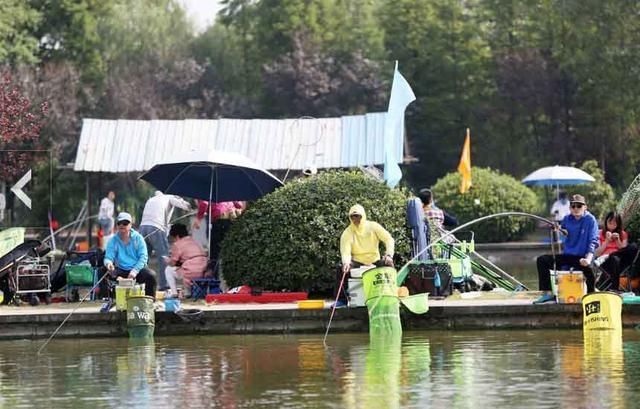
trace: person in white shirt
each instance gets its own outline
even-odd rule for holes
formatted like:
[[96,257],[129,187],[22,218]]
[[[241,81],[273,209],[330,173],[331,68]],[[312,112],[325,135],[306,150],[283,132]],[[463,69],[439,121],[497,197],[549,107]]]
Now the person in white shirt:
[[168,233],[171,216],[175,207],[185,210],[190,210],[190,204],[178,196],[172,195],[166,195],[157,190],[154,195],[146,202],[138,231],[144,238],[150,253],[154,251],[159,265],[158,284],[158,289],[164,291],[169,287],[164,272],[166,267],[166,263],[164,259],[169,253]]
[[103,233],[104,237],[103,243],[105,244],[102,246],[106,248],[106,243],[110,237],[113,233],[114,225],[114,221],[115,207],[114,203],[115,197],[115,192],[109,191],[106,197],[101,200],[99,210],[98,217],[98,221]]
[[553,215],[556,222],[561,222],[565,216],[571,213],[570,207],[570,203],[565,192],[560,192],[557,200],[553,204],[551,208],[550,213]]

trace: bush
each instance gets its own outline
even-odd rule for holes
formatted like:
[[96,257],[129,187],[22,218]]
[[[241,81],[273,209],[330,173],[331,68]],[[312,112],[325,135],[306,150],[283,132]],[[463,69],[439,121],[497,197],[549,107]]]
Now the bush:
[[568,195],[576,194],[580,194],[584,196],[588,205],[588,209],[595,217],[601,223],[608,212],[616,209],[615,193],[613,189],[609,184],[605,182],[604,173],[600,168],[596,160],[586,160],[579,168],[583,170],[594,177],[595,181],[591,183],[587,184],[573,186],[569,189],[566,189]]
[[[473,167],[472,172],[473,188],[468,192],[462,195],[459,190],[460,182],[460,176],[458,172],[448,174],[437,181],[432,190],[438,206],[455,215],[458,219],[460,225],[480,217],[502,212],[511,211],[534,213],[539,210],[536,195],[520,182],[512,177],[489,169]],[[535,225],[532,218],[518,217],[513,216],[491,219],[469,227],[469,230],[475,231],[477,241],[502,242],[517,239],[533,229]]]
[[637,213],[632,216],[627,225],[625,229],[629,235],[629,241],[636,241],[640,240],[640,213]]
[[340,262],[339,247],[339,237],[348,224],[348,209],[356,202],[364,206],[368,219],[378,222],[389,231],[396,241],[396,252],[399,256],[398,262],[407,257],[410,251],[409,232],[406,222],[406,191],[390,189],[385,185],[359,172],[329,171],[310,178],[297,179],[254,203],[232,226],[222,245],[221,256],[224,261],[223,270],[225,279],[230,286],[246,284],[270,290],[308,290],[322,292],[328,291],[334,286],[336,265]]

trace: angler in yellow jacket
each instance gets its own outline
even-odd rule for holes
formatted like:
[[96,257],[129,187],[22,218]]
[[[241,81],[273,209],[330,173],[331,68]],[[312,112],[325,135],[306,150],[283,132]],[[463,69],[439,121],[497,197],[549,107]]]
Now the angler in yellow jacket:
[[[357,204],[350,208],[349,213],[350,224],[343,232],[340,238],[340,248],[342,267],[337,273],[338,289],[340,281],[346,282],[346,279],[350,277],[349,273],[352,268],[356,268],[366,265],[373,265],[380,266],[384,265],[393,266],[394,244],[394,240],[388,231],[376,222],[367,220],[364,208],[361,205]],[[385,254],[382,258],[379,251],[379,244],[382,240],[384,244],[385,250]],[[346,302],[346,291],[342,291],[337,301]]]

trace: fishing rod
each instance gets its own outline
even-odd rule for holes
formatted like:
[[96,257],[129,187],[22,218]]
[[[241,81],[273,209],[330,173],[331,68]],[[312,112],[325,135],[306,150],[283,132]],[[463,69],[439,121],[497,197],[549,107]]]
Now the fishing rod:
[[78,305],[70,312],[62,322],[54,331],[51,335],[45,342],[37,351],[37,355],[40,355],[41,352],[55,336],[72,315],[92,293],[110,273],[106,272],[98,281],[87,293],[80,301]]
[[[101,283],[109,274],[107,271],[98,281],[87,293],[80,301],[78,305],[69,313],[58,327],[54,331],[51,335],[45,342],[37,351],[38,356],[41,352],[55,336],[72,315],[78,310],[83,303]],[[192,215],[196,213],[196,211],[193,211],[178,218],[173,220],[173,222],[180,220],[184,218]],[[69,224],[71,225],[75,224],[75,222]]]
[[[509,216],[518,216],[529,217],[545,223],[555,228],[557,227],[557,223],[549,220],[543,217],[524,212],[511,211],[505,212],[497,213],[481,217],[470,221],[449,231],[436,239],[419,252],[404,265],[402,267],[399,271],[398,278],[398,283],[402,283],[408,274],[408,266],[416,259],[426,251],[432,247],[437,243],[453,236],[457,232],[477,223],[494,218]],[[560,229],[560,231],[564,233],[564,230]]]
[[[447,232],[428,245],[407,262],[399,271],[397,281],[398,285],[404,281],[408,273],[408,266],[421,255],[437,243],[447,238],[452,237],[455,233],[472,225],[480,222],[494,218],[508,216],[520,216],[529,217],[545,223],[553,227],[557,227],[557,223],[548,220],[543,217],[524,212],[508,211],[485,216],[472,220]],[[326,339],[328,335],[336,307],[336,302],[334,302],[328,325],[324,337],[323,342],[326,346]],[[343,285],[346,274],[344,272],[340,283],[338,295],[339,295]]]
[[[526,286],[515,278],[503,270],[494,263],[474,250],[470,252],[479,259],[489,265],[494,269],[498,271],[499,275],[501,275],[500,279],[508,279],[518,287],[518,286],[525,290],[527,290]],[[438,231],[441,235],[446,233],[448,231],[443,228],[439,226],[436,226]],[[453,237],[454,241],[460,245],[461,241],[455,237]]]

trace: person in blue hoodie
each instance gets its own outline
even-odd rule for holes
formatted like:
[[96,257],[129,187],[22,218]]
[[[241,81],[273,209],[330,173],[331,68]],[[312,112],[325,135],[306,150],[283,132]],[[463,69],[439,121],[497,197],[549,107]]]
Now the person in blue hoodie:
[[116,218],[117,233],[108,243],[104,260],[104,264],[106,268],[112,276],[134,279],[139,284],[145,283],[145,294],[155,299],[155,295],[157,284],[155,272],[147,267],[148,255],[147,247],[144,239],[141,234],[131,228],[132,221],[132,217],[129,213],[121,212]]
[[533,303],[543,303],[556,300],[551,291],[551,279],[550,270],[563,268],[571,268],[582,271],[585,277],[588,292],[594,292],[595,277],[591,265],[595,251],[599,244],[598,234],[599,232],[597,220],[587,209],[587,205],[584,196],[575,193],[570,199],[570,214],[566,215],[560,223],[559,228],[566,236],[563,246],[562,254],[555,255],[545,254],[537,258],[537,265],[539,288],[544,294]]

